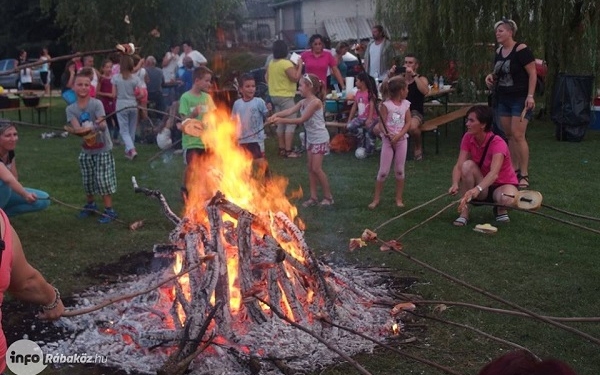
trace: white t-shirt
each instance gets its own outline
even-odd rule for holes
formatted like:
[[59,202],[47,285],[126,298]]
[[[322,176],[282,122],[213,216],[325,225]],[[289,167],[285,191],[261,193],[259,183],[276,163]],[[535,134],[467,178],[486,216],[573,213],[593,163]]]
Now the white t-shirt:
[[176,73],[178,65],[178,61],[179,57],[177,55],[177,59],[172,59],[173,55],[174,56],[171,52],[166,52],[165,56],[169,61],[168,65],[163,67],[162,72],[163,70],[163,76],[166,83],[174,81],[176,78]]
[[139,87],[142,89],[147,89],[145,78],[147,74],[145,68],[141,68],[135,75],[139,78],[140,82]]
[[380,79],[380,77],[384,76],[386,72],[379,72],[381,61],[381,51],[383,44],[382,42],[378,45],[375,43],[371,43],[369,50],[369,75],[376,79]]
[[184,57],[188,56],[192,59],[194,63],[194,67],[197,67],[201,65],[199,64],[203,64],[207,63],[207,59],[199,52],[195,50],[193,50],[188,54],[186,56],[185,52],[180,55],[179,58],[178,62],[178,66],[181,67],[183,66],[183,61]]

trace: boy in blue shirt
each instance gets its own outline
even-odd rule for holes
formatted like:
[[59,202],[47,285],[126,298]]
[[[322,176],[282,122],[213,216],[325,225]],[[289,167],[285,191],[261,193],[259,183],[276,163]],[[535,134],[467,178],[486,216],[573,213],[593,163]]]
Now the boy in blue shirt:
[[236,100],[232,109],[232,117],[237,117],[238,131],[239,136],[238,140],[241,147],[251,154],[258,169],[259,175],[269,177],[268,163],[263,155],[260,145],[265,140],[264,124],[264,120],[269,111],[263,99],[254,96],[256,92],[256,85],[255,78],[250,74],[244,74],[240,79],[240,92],[242,97]]

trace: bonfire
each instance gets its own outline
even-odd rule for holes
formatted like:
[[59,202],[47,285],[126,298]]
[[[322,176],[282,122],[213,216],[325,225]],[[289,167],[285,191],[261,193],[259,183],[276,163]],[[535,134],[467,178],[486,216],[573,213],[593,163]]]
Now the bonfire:
[[380,340],[397,333],[401,326],[398,316],[402,309],[390,310],[394,303],[380,273],[351,267],[333,267],[320,261],[305,242],[303,235],[304,225],[286,193],[287,179],[280,177],[265,178],[262,172],[253,170],[252,157],[237,146],[236,126],[227,113],[217,111],[203,125],[203,141],[213,152],[205,158],[195,160],[188,169],[188,193],[182,217],[173,213],[160,193],[135,186],[137,190],[160,198],[167,217],[176,225],[169,238],[171,243],[155,246],[155,256],[170,259],[170,267],[145,275],[135,275],[107,288],[94,288],[79,296],[79,308],[95,305],[106,299],[115,300],[121,295],[134,296],[79,316],[61,319],[61,323],[71,334],[64,339],[46,345],[45,350],[54,353],[88,352],[108,356],[107,365],[138,373],[183,374],[190,370],[196,374],[288,373],[319,369],[341,357],[348,361],[350,355],[373,350],[374,342],[359,335],[365,335]]

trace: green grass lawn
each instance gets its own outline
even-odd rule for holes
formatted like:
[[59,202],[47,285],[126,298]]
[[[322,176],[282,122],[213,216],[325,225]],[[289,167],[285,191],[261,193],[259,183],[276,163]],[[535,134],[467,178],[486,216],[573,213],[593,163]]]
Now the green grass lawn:
[[[600,290],[598,238],[596,234],[524,212],[511,212],[511,223],[499,226],[498,234],[490,236],[471,231],[475,223],[493,222],[491,208],[473,209],[469,227],[457,229],[450,224],[457,214],[454,207],[402,239],[405,251],[418,259],[481,288],[538,313],[551,316],[599,316],[598,294]],[[114,198],[114,207],[126,223],[144,219],[144,227],[132,233],[122,224],[99,225],[94,219],[76,219],[77,211],[55,204],[43,212],[16,217],[11,221],[19,233],[29,260],[66,295],[103,281],[88,269],[101,263],[116,264],[122,256],[142,251],[150,252],[154,243],[165,242],[172,225],[162,214],[156,200],[134,194],[130,180],[135,175],[140,185],[162,191],[176,212],[181,212],[179,189],[183,167],[180,155],[168,156],[147,162],[159,149],[154,145],[139,145],[137,161],[129,162],[124,158],[122,146],[115,147],[119,188]],[[300,208],[300,217],[306,224],[307,243],[319,254],[339,263],[390,267],[401,275],[418,277],[419,281],[408,292],[422,295],[425,299],[469,302],[502,308],[506,307],[449,281],[396,254],[381,251],[374,245],[349,253],[348,238],[358,237],[365,228],[372,228],[401,213],[447,191],[462,131],[453,125],[446,136],[442,130],[440,154],[434,154],[434,134],[426,134],[425,160],[421,162],[407,161],[406,169],[405,209],[397,209],[394,204],[393,181],[387,181],[382,203],[376,210],[368,210],[379,162],[376,156],[359,161],[351,154],[333,154],[325,158],[324,166],[329,176],[336,204],[331,208]],[[582,143],[557,142],[554,136],[554,125],[548,120],[536,120],[529,126],[528,137],[531,151],[530,186],[542,193],[546,204],[587,215],[597,216],[600,167],[600,132],[589,131]],[[527,347],[541,357],[555,357],[570,363],[580,375],[597,375],[600,369],[599,347],[570,333],[534,320],[494,314],[450,306],[440,317],[466,324]],[[77,161],[80,140],[73,137],[41,139],[43,129],[19,126],[20,139],[17,151],[20,176],[24,185],[47,191],[54,198],[80,207],[84,201]],[[422,319],[427,326],[418,333],[416,343],[401,346],[402,350],[436,361],[465,374],[474,374],[486,362],[512,348],[462,329]],[[372,374],[435,374],[440,372],[382,350],[357,357]],[[267,142],[267,155],[273,172],[289,177],[289,193],[300,187],[309,191],[304,159],[283,159],[276,156],[277,144],[271,137]],[[435,213],[455,198],[447,197],[435,203],[390,223],[377,231],[381,239],[393,239]],[[49,121],[59,130],[64,124],[64,108],[54,98]],[[600,326],[596,323],[570,323],[574,327],[600,338]],[[352,368],[343,364],[324,371],[329,375],[355,373]],[[433,306],[419,308],[420,313],[431,313]],[[599,224],[572,219],[597,229]]]

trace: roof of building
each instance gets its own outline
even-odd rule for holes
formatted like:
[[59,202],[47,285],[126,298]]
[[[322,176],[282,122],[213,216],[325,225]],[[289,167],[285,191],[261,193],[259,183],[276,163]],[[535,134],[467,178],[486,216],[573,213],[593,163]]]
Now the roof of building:
[[372,27],[376,25],[375,20],[362,16],[357,17],[337,18],[324,20],[324,26],[328,36],[333,41],[355,40],[355,39],[359,40],[363,38],[370,38],[372,35]]

